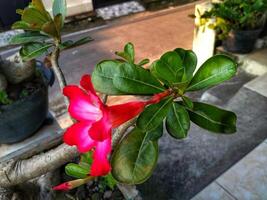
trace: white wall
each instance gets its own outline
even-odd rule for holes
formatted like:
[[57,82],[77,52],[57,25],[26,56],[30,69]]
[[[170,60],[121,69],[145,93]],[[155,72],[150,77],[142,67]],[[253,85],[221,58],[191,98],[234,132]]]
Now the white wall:
[[[93,10],[93,7],[92,0],[66,0],[67,2],[67,8],[68,6],[67,12],[67,16],[72,16],[83,13],[89,12]],[[50,12],[52,12],[52,8],[53,0],[42,0],[45,6],[49,11]]]

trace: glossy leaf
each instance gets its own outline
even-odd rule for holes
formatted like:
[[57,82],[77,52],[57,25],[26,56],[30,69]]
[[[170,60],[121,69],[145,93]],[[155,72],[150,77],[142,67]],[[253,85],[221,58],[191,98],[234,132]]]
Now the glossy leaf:
[[115,87],[119,90],[124,92],[128,94],[143,95],[149,95],[162,92],[164,91],[164,88],[158,80],[153,77],[149,71],[141,67],[126,63],[123,63],[116,74],[113,80],[113,83]]
[[128,134],[118,146],[112,156],[111,162],[112,166],[112,174],[115,179],[119,182],[126,184],[141,184],[150,177],[156,165],[158,157],[158,142],[149,139],[149,132],[143,132],[139,129],[135,128]]
[[120,68],[121,68],[121,64],[119,61],[109,60],[105,60],[99,63],[98,63],[94,70],[92,74],[92,81],[95,88],[98,92],[104,93],[110,95],[118,95],[125,94],[125,93],[116,88],[113,84],[113,80],[115,75]]
[[188,113],[184,107],[177,103],[172,103],[171,109],[170,109],[166,119],[166,128],[169,134],[173,137],[177,139],[182,139],[187,137],[188,131],[190,128],[190,119]]
[[229,79],[235,75],[237,70],[237,66],[236,62],[229,57],[224,55],[216,55],[206,61],[195,74],[187,89],[185,90],[189,91],[193,91],[197,90],[206,89],[221,83]]
[[172,51],[165,53],[160,59],[154,62],[153,63],[151,67],[151,71],[155,77],[156,77],[165,83],[169,85],[172,85],[173,83],[180,82],[183,75],[183,70],[182,61],[180,57],[176,52]]
[[70,163],[65,166],[65,173],[69,176],[80,179],[86,178],[88,176],[89,170],[89,169],[84,168],[77,164],[73,163]]
[[36,58],[44,54],[49,48],[53,46],[53,44],[39,43],[29,43],[25,45],[20,49],[20,54],[23,60],[26,61]]
[[197,65],[197,57],[195,53],[193,51],[189,50],[185,50],[181,48],[176,48],[174,51],[179,55],[182,60],[182,65],[184,69],[184,74],[182,80],[183,81],[191,80],[192,77]]
[[12,37],[9,43],[13,45],[19,44],[23,44],[31,42],[42,41],[46,40],[47,38],[48,40],[48,37],[39,33],[40,32],[27,32],[23,33],[16,35]]
[[230,134],[236,132],[236,117],[235,113],[221,109],[217,107],[207,104],[198,102],[194,102],[194,108],[191,110],[189,110],[190,120],[199,126],[205,129],[213,132],[218,133]]
[[52,12],[53,10],[53,15],[54,17],[58,15],[59,14],[61,14],[62,18],[60,19],[62,20],[61,23],[63,27],[65,19],[67,12],[67,7],[66,0],[54,0],[53,5]]
[[154,129],[160,125],[168,113],[171,107],[173,99],[171,97],[164,100],[163,100],[157,104],[154,104],[147,107],[145,109],[140,115],[137,120],[137,127],[144,131],[150,131]]
[[182,98],[184,105],[190,109],[193,109],[194,104],[193,103],[190,98],[186,97],[187,96],[182,96]]

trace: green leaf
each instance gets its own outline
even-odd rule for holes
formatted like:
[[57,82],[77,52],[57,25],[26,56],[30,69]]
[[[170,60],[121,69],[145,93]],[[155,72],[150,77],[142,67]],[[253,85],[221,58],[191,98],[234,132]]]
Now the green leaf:
[[237,70],[237,66],[236,62],[229,57],[224,55],[216,55],[206,61],[195,74],[187,89],[185,90],[189,91],[193,91],[210,88],[211,87],[221,83],[227,80],[228,80],[235,75]]
[[153,77],[149,71],[141,67],[137,66],[127,63],[123,63],[116,74],[113,80],[113,83],[115,87],[119,90],[124,92],[128,94],[143,95],[149,95],[162,92],[164,91],[164,88],[158,80]]
[[20,50],[20,54],[23,60],[26,61],[36,58],[42,55],[46,52],[47,52],[49,48],[53,46],[53,44],[41,43],[27,43],[27,44],[23,46]]
[[187,96],[182,96],[182,99],[185,106],[190,109],[193,109],[194,104],[193,103],[190,98],[186,97]]
[[40,27],[32,26],[26,22],[22,21],[18,21],[16,22],[12,25],[12,29],[20,29],[25,30],[36,31],[40,31],[41,29]]
[[135,56],[135,54],[134,47],[132,43],[127,43],[124,48],[124,51],[122,52],[115,52],[116,55],[121,57],[125,59],[127,61],[132,64],[134,64]]
[[67,13],[67,7],[66,0],[54,0],[53,5],[53,10],[52,8],[53,14],[54,17],[58,15],[59,14],[63,15],[62,16],[61,20],[62,20],[61,24],[64,25],[65,18]]
[[60,47],[62,51],[63,50],[64,50],[76,47],[87,43],[93,41],[93,39],[92,38],[88,36],[89,37],[85,37],[74,42],[75,41],[70,40],[63,42]]
[[117,182],[114,178],[110,172],[109,174],[101,178],[103,178],[104,185],[108,187],[110,187],[108,188],[114,190],[116,185],[117,185]]
[[48,37],[39,33],[40,32],[27,32],[23,33],[16,35],[12,37],[9,43],[13,45],[19,44],[23,44],[31,42],[42,41],[46,40],[47,38],[48,40]]
[[184,69],[184,74],[182,80],[183,81],[191,80],[192,77],[197,65],[197,57],[195,53],[193,51],[189,50],[185,50],[181,48],[176,48],[174,51],[179,55],[182,60],[182,65]]
[[144,59],[142,60],[137,64],[138,66],[142,66],[147,64],[151,61],[148,59]]
[[119,61],[109,60],[105,60],[99,63],[98,63],[94,70],[92,74],[92,81],[95,89],[99,92],[110,95],[120,95],[125,94],[125,93],[119,90],[113,85],[113,81],[114,77],[117,72],[121,67],[121,63]]
[[172,51],[165,53],[160,59],[152,63],[151,70],[152,74],[159,79],[168,85],[172,85],[173,83],[180,82],[183,75],[183,70],[182,61],[180,57],[176,52]]
[[177,103],[172,103],[172,106],[167,116],[166,121],[166,128],[169,134],[173,137],[177,139],[182,139],[187,137],[188,131],[190,128],[190,119],[188,113],[184,107]]
[[139,129],[135,128],[129,133],[117,147],[114,152],[112,156],[111,162],[112,166],[112,174],[115,179],[119,182],[126,184],[141,184],[150,177],[156,165],[158,157],[158,142],[149,139],[149,132],[143,132]]
[[154,104],[147,107],[145,109],[140,115],[137,120],[137,127],[144,131],[150,131],[158,127],[162,122],[168,113],[171,107],[173,99],[172,97],[171,97],[164,100],[163,100],[157,104]]
[[128,56],[130,60],[129,61],[133,63],[134,63],[135,57],[134,45],[131,43],[127,43],[124,48],[124,51]]
[[88,176],[89,170],[84,168],[77,164],[74,163],[70,163],[65,166],[65,173],[69,176],[80,179],[86,178]]
[[34,8],[26,8],[23,12],[22,17],[22,21],[24,21],[32,26],[36,28],[41,29],[42,26],[49,21],[45,15],[43,14],[38,10]]
[[236,132],[236,117],[235,113],[221,109],[217,107],[207,104],[198,102],[194,102],[194,107],[192,110],[188,108],[190,119],[190,120],[199,126],[207,130],[217,133],[221,133],[230,134]]
[[51,19],[51,17],[49,13],[47,12],[43,3],[42,0],[32,0],[32,4],[33,8],[34,8],[40,11],[40,14],[41,12],[43,16],[46,17],[47,21],[50,21]]

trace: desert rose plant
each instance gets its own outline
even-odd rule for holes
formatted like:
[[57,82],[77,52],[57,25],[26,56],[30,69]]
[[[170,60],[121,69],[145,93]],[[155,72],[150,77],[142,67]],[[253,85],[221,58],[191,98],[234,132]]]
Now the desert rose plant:
[[[91,38],[85,38],[75,42],[71,41],[61,41],[61,31],[66,13],[66,2],[62,0],[54,0],[53,17],[46,11],[41,0],[32,0],[31,4],[23,10],[18,11],[22,16],[22,20],[14,24],[13,28],[26,30],[23,34],[19,35],[12,39],[11,43],[23,45],[20,51],[21,56],[26,60],[32,59],[44,54],[46,55],[44,61],[48,67],[52,67],[58,79],[64,95],[66,96],[69,113],[74,120],[74,124],[66,130],[63,139],[66,144],[76,146],[81,155],[79,163],[68,163],[64,169],[68,175],[76,179],[54,187],[55,190],[68,190],[82,185],[99,177],[104,177],[112,188],[116,183],[133,184],[140,184],[147,180],[151,175],[157,163],[159,150],[158,143],[163,134],[163,127],[165,127],[169,135],[176,139],[182,139],[187,137],[191,121],[203,128],[215,133],[230,134],[236,132],[236,114],[205,103],[195,102],[188,97],[187,93],[206,89],[219,84],[233,77],[237,70],[237,64],[230,58],[224,55],[217,55],[209,59],[195,72],[197,64],[197,57],[193,51],[179,48],[165,53],[157,60],[151,63],[148,58],[136,63],[134,46],[130,43],[126,44],[123,51],[115,53],[119,58],[99,62],[91,75],[83,75],[80,82],[80,86],[74,85],[66,85],[66,81],[58,63],[59,55],[62,50],[88,42]],[[107,105],[105,100],[99,99],[99,93],[109,96],[138,95],[137,100],[117,105]],[[113,130],[123,124],[130,122],[132,126],[129,130],[115,134]]]

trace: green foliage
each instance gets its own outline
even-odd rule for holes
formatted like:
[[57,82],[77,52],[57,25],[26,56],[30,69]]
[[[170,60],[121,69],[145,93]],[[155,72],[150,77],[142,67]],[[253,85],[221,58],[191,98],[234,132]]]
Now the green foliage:
[[169,134],[173,137],[177,139],[182,139],[187,137],[187,134],[190,127],[190,120],[189,115],[185,108],[179,104],[173,102],[166,119],[166,127]]
[[[209,11],[206,12],[201,16],[203,25],[208,23],[209,27],[216,30],[220,33],[219,36],[220,39],[224,39],[228,35],[229,31],[234,30],[247,30],[256,29],[262,26],[264,22],[266,16],[267,4],[267,0],[226,0],[220,3],[213,3],[213,8]],[[215,18],[215,23],[208,20],[212,18]]]
[[[59,50],[63,50],[81,45],[91,41],[92,40],[88,37],[75,41],[70,41],[62,42],[61,31],[64,25],[64,21],[66,16],[67,10],[66,0],[53,0],[53,17],[51,17],[49,13],[45,8],[41,0],[32,0],[28,7],[23,10],[20,9],[16,12],[21,15],[21,20],[14,23],[12,26],[13,29],[21,29],[27,32],[16,36],[11,39],[10,44],[17,44],[22,45],[22,49],[20,51],[22,57],[26,60],[34,59],[46,53],[47,57],[51,56],[52,52]],[[52,39],[53,43],[52,45],[45,42],[45,41],[50,38]]]
[[0,91],[0,106],[1,104],[4,105],[8,105],[12,103],[13,101],[10,99],[9,99],[8,95],[5,91],[1,90]]
[[119,182],[127,184],[139,184],[144,182],[152,173],[157,161],[158,153],[158,141],[161,137],[163,133],[163,126],[165,126],[168,133],[175,139],[182,139],[187,137],[190,127],[190,121],[207,130],[217,133],[228,134],[236,131],[236,117],[234,113],[206,104],[193,102],[185,93],[209,88],[229,79],[235,75],[237,68],[236,63],[229,57],[222,55],[216,55],[206,61],[193,76],[197,63],[197,58],[193,51],[178,48],[163,54],[160,58],[151,64],[150,70],[140,67],[150,61],[146,59],[135,65],[134,52],[134,46],[130,43],[125,47],[123,52],[116,53],[124,59],[109,60],[103,61],[98,64],[93,73],[92,78],[94,86],[97,91],[112,95],[151,95],[169,91],[167,97],[161,99],[158,103],[147,106],[137,119],[135,128],[126,136],[123,139],[116,148],[111,159],[113,177]]
[[[127,184],[138,184],[142,183],[150,177],[156,165],[158,157],[158,141],[153,138],[153,132],[144,132],[137,128],[134,128],[126,137],[117,147],[114,152],[112,156],[111,162],[112,166],[112,174],[115,179],[119,182]],[[162,129],[163,128],[159,127],[156,132],[161,132],[155,134],[159,135],[162,133]]]
[[230,134],[236,132],[236,115],[232,112],[224,110],[208,104],[198,102],[194,102],[194,108],[187,111],[189,111],[190,120],[199,126],[207,130],[217,133],[221,133]]
[[172,104],[173,98],[172,99],[171,97],[164,100],[163,100],[157,104],[153,104],[145,108],[145,109],[140,115],[137,120],[137,127],[144,131],[150,131],[154,129],[160,125],[167,115],[170,109]]
[[187,88],[186,91],[194,91],[203,89],[207,89],[211,87],[221,83],[229,79],[235,75],[237,70],[237,65],[231,58],[224,55],[216,55],[206,61],[199,69],[194,76]]

